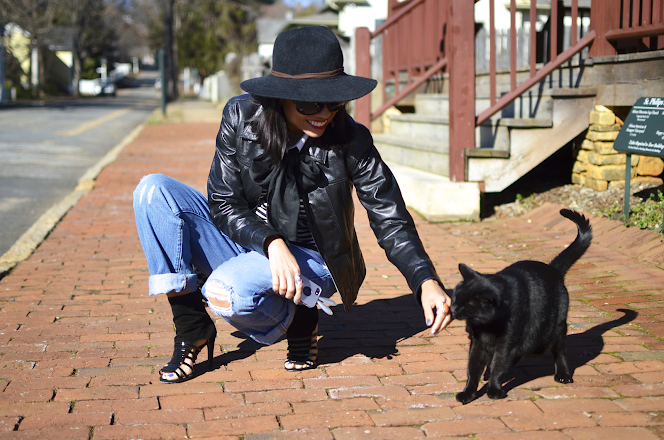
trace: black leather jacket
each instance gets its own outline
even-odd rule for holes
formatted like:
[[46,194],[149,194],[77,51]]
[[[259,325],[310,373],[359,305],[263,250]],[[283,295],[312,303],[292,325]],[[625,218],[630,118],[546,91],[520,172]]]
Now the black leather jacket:
[[[424,249],[392,173],[380,157],[367,128],[352,122],[352,140],[336,154],[319,139],[309,139],[310,155],[317,161],[325,176],[323,185],[305,195],[305,203],[314,240],[330,272],[347,311],[352,307],[366,274],[366,270],[354,227],[354,207],[351,192],[353,185],[360,201],[367,210],[371,227],[388,258],[403,274],[412,290],[419,293],[421,284],[428,279],[439,280],[434,267]],[[247,122],[257,111],[260,106],[247,94],[230,99],[225,108],[216,142],[216,152],[208,179],[208,201],[213,220],[218,228],[235,242],[261,253],[265,253],[266,239],[282,235],[252,212],[260,202],[262,189],[248,177],[253,158],[263,152],[256,135]]]

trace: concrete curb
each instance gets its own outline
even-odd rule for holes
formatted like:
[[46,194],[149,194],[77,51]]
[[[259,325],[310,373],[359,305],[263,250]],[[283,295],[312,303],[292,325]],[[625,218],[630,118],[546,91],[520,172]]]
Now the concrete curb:
[[95,180],[104,168],[116,160],[121,151],[135,139],[144,127],[143,122],[136,127],[119,143],[114,147],[95,164],[87,170],[79,180],[76,188],[68,195],[43,214],[14,244],[5,254],[0,257],[0,278],[4,277],[18,263],[28,258],[47,236],[54,227],[77,202],[94,188]]

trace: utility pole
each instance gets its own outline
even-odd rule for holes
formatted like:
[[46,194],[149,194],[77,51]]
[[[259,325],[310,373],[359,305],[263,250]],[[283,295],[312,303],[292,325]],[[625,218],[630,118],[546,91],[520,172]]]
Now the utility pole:
[[174,0],[165,0],[164,27],[164,48],[166,52],[165,56],[166,60],[165,67],[166,73],[166,83],[162,84],[162,87],[165,87],[167,91],[169,101],[178,99],[177,68],[174,57],[173,19],[173,12]]
[[4,24],[0,24],[0,105],[5,106],[5,75],[4,52]]
[[39,90],[39,52],[35,44],[31,49],[31,60],[30,64],[31,70],[31,92],[33,98],[38,97]]
[[105,56],[103,56],[101,62],[101,66],[100,68],[96,68],[96,72],[101,74],[101,81],[104,86],[107,81],[107,73],[108,75],[107,68],[107,60]]
[[162,114],[165,118],[166,114],[167,91],[166,89],[166,71],[165,54],[163,49],[159,49],[157,52],[159,71],[160,71],[161,89],[161,108]]

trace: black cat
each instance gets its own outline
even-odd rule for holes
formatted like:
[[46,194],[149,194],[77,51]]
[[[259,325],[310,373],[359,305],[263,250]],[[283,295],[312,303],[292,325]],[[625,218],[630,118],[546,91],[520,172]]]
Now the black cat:
[[474,399],[481,376],[488,364],[490,374],[487,394],[490,399],[502,399],[507,395],[502,387],[501,376],[525,355],[549,351],[553,353],[555,365],[555,380],[561,383],[573,383],[572,374],[569,369],[565,353],[565,342],[567,331],[568,292],[564,284],[564,277],[569,268],[582,256],[589,247],[592,239],[592,231],[589,221],[579,213],[564,209],[559,213],[576,223],[578,231],[576,239],[549,264],[535,261],[521,261],[511,265],[496,274],[483,275],[462,264],[458,267],[464,279],[454,289],[451,313],[454,319],[466,320],[466,328],[471,341],[468,368],[468,379],[464,390],[456,395],[457,401],[466,404]]

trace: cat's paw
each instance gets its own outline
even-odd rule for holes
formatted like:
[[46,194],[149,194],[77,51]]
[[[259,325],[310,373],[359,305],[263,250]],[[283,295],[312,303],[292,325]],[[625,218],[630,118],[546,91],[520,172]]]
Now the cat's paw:
[[455,397],[457,401],[465,405],[466,404],[472,401],[475,397],[476,392],[464,392],[457,393]]
[[498,389],[490,389],[487,391],[487,395],[490,399],[494,399],[494,400],[498,399],[502,399],[506,397],[507,393],[501,388],[496,388]]
[[555,381],[565,384],[571,383],[575,382],[570,374],[556,374],[554,377]]

